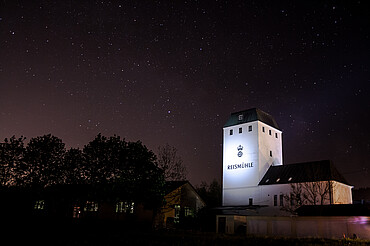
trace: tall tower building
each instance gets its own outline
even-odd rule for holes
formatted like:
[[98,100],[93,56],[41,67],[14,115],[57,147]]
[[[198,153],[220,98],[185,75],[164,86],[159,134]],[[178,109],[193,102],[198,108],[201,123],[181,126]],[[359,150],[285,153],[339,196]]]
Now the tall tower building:
[[256,205],[265,203],[265,199],[262,195],[261,188],[258,184],[268,170],[270,166],[275,166],[282,165],[282,133],[272,116],[256,108],[243,111],[232,113],[230,117],[224,126],[223,133],[223,206],[238,205]]

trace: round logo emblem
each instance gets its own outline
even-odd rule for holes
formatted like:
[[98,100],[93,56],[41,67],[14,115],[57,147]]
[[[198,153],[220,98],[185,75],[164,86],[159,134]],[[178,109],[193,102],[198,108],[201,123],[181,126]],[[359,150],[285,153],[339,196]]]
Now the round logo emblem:
[[238,151],[237,156],[240,157],[243,155],[242,149],[243,151],[243,146],[239,145],[237,148]]

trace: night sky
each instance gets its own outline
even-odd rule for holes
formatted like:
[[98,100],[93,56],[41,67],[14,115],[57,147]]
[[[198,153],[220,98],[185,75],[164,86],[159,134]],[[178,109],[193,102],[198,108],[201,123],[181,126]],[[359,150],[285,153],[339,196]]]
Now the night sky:
[[366,1],[134,1],[26,1],[3,0],[0,4],[0,140],[15,135],[30,138],[50,133],[62,139],[68,147],[83,147],[99,133],[108,136],[116,134],[130,141],[140,140],[153,151],[167,143],[176,147],[188,169],[188,177],[195,186],[202,181],[221,180],[222,160],[222,128],[231,113],[256,107],[273,115],[283,133],[283,150],[284,164],[316,160],[331,159],[342,174],[356,188],[370,186],[370,101],[369,97],[370,81],[369,71],[370,57],[370,9]]

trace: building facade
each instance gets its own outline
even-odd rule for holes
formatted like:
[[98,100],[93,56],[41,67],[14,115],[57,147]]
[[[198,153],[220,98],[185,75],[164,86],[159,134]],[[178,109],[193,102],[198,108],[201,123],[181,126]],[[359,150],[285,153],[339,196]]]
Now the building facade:
[[254,108],[248,110],[232,113],[223,129],[223,179],[222,200],[223,206],[260,206],[259,213],[266,215],[281,215],[292,211],[297,205],[318,204],[352,204],[351,185],[341,176],[329,160],[283,165],[282,146],[282,132],[272,116],[258,109]]

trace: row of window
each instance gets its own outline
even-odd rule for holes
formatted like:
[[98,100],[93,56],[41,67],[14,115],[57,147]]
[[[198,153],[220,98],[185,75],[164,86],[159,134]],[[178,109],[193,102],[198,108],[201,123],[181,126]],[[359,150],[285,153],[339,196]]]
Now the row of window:
[[[238,131],[240,135],[243,131],[243,129],[241,126],[238,130]],[[233,129],[230,129],[229,131],[229,135],[233,135],[234,133]],[[251,132],[252,130],[252,125],[248,126],[248,132]],[[273,136],[272,135],[272,131],[273,130],[269,129],[269,135]],[[262,127],[262,132],[266,133],[265,132],[265,127]],[[278,138],[278,133],[275,132],[275,138]]]
[[[252,130],[252,126],[250,126],[252,125],[248,126],[248,132],[251,132]],[[243,131],[243,128],[241,127],[238,129],[240,135]],[[229,135],[233,135],[233,129],[230,129],[229,134]]]
[[[175,223],[179,223],[180,221],[181,206],[179,205],[174,205],[175,211],[174,221]],[[194,212],[192,208],[188,207],[184,207],[184,216],[187,217],[192,217],[194,216]]]
[[[130,201],[131,202],[124,201],[120,201],[116,203],[115,210],[116,213],[124,213],[133,214],[134,212],[134,202]],[[83,210],[86,212],[97,212],[98,210],[98,203],[93,201],[86,201],[85,205]],[[44,210],[45,208],[45,200],[37,200],[34,205],[34,209],[37,210]],[[80,212],[80,207],[74,207],[74,215],[73,217],[78,217],[77,214],[81,213]],[[76,212],[76,216],[75,216],[75,212]]]
[[[272,135],[272,131],[273,130],[269,129],[269,135],[273,136]],[[265,127],[262,127],[262,132],[265,133]],[[278,133],[275,132],[275,138],[278,138]]]
[[[279,205],[282,206],[284,205],[284,196],[285,195],[281,194],[279,196]],[[274,195],[274,206],[277,206],[278,202],[278,195]]]

